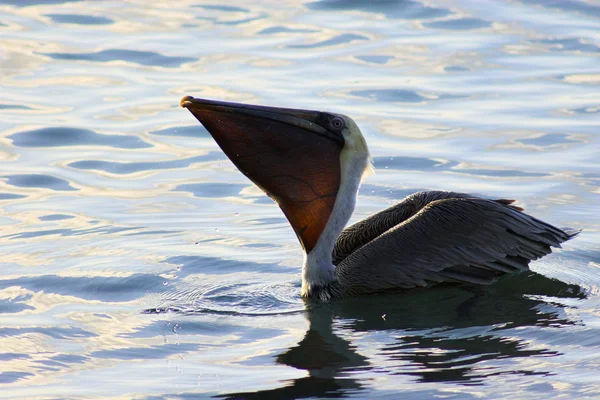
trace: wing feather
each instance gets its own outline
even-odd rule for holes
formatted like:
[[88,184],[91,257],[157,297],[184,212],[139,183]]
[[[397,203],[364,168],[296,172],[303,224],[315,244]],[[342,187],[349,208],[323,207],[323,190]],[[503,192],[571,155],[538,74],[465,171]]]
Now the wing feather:
[[[443,191],[424,191],[415,193],[407,197],[395,205],[379,212],[348,227],[341,233],[336,242],[333,253],[333,264],[337,265],[345,258],[357,249],[366,244],[395,226],[410,218],[417,213],[428,204],[436,200],[452,198],[469,198],[474,196],[468,194]],[[513,200],[498,200],[506,204],[510,204]]]
[[551,252],[550,246],[558,246],[578,233],[574,231],[564,231],[521,212],[507,200],[496,201],[472,197],[448,197],[428,202],[411,216],[382,232],[366,243],[356,240],[360,245],[340,261],[335,272],[344,295],[354,295],[390,289],[407,289],[421,287],[435,283],[448,281],[479,284],[489,284],[502,274],[528,269],[529,262]]

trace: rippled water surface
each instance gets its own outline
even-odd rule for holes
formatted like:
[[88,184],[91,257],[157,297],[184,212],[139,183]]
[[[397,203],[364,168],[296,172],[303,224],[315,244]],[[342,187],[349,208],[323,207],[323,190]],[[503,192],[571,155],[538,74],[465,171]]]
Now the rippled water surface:
[[[44,0],[0,0],[0,397],[9,399],[109,398],[138,399],[355,397],[360,398],[600,398],[600,3],[594,0],[452,1],[387,0],[243,1],[180,0],[176,2]],[[234,167],[195,119],[177,105],[182,95],[342,112],[355,118],[366,136],[378,172],[361,186],[354,221],[421,189],[443,189],[516,199],[532,214],[557,225],[583,229],[583,233],[552,255],[532,264],[533,273],[508,277],[488,288],[447,288],[402,295],[378,296],[319,304],[299,298],[301,250],[281,211]]]

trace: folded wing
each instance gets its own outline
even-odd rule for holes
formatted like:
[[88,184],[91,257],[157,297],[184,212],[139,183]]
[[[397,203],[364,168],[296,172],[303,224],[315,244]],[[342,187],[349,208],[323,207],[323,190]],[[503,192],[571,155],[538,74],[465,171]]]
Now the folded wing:
[[[489,284],[502,274],[528,269],[529,262],[552,252],[550,246],[560,247],[560,243],[572,238],[578,232],[562,230],[521,212],[507,200],[490,200],[471,197],[467,195],[447,192],[427,192],[417,194],[418,200],[409,198],[388,210],[387,218],[373,216],[371,222],[372,231],[368,234],[357,235],[353,225],[341,235],[334,251],[334,259],[338,262],[335,272],[344,296],[361,294],[393,289],[411,289],[442,282],[456,282],[480,284]],[[368,220],[359,222],[363,231],[369,226]],[[417,207],[429,199],[425,206]],[[413,211],[401,210],[407,207]],[[348,250],[354,245],[353,251]]]
[[430,203],[434,201],[452,198],[471,198],[474,196],[468,194],[444,191],[423,191],[412,194],[396,204],[356,223],[344,229],[336,241],[332,256],[334,265],[337,265],[350,254],[359,248],[373,240],[390,229],[410,218]]

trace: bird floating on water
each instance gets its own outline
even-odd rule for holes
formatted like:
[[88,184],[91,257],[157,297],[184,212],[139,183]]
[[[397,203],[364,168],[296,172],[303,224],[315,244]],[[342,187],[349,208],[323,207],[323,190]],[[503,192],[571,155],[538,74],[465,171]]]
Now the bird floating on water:
[[413,194],[396,204],[346,228],[353,211],[360,182],[371,167],[370,153],[360,129],[350,117],[334,113],[243,104],[202,99],[185,96],[179,104],[190,111],[202,124],[237,168],[278,204],[297,235],[305,255],[302,270],[302,296],[326,299],[361,295],[393,290],[410,290],[447,282],[488,285],[504,274],[527,270],[529,262],[551,253],[551,246],[560,247],[560,243],[573,238],[579,231],[560,229],[526,214],[509,199],[492,200],[461,193],[438,191],[426,191]]

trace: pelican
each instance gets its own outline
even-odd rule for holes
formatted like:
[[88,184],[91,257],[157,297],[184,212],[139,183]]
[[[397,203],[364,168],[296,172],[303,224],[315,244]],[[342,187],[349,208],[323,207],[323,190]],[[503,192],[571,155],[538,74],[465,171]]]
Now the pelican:
[[301,295],[324,300],[389,291],[402,291],[428,287],[442,283],[488,285],[504,274],[528,270],[529,262],[552,252],[551,246],[560,247],[560,243],[573,238],[579,232],[567,228],[560,229],[526,214],[509,199],[492,200],[461,193],[438,191],[426,191],[413,194],[388,208],[345,228],[353,212],[361,180],[371,168],[371,159],[367,144],[357,124],[348,116],[327,112],[253,105],[202,99],[186,96],[180,102],[208,131],[223,151],[239,170],[278,204],[295,232],[304,252]]

